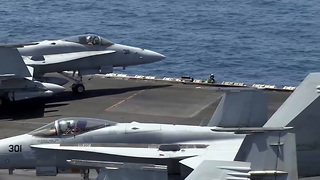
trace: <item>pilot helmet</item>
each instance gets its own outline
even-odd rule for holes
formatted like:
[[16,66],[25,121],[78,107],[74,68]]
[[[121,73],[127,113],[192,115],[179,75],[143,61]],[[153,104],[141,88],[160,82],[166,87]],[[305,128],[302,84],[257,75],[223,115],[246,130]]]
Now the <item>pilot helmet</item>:
[[67,121],[62,121],[58,124],[60,124],[60,130],[64,132],[65,131],[67,130],[68,126]]
[[92,36],[87,36],[86,38],[87,42],[91,42],[92,40]]
[[74,128],[75,126],[75,121],[73,120],[64,120],[66,121],[61,121],[60,124],[60,129],[61,131],[65,131],[69,128]]
[[73,120],[69,120],[68,123],[68,127],[74,128],[75,126],[75,121]]

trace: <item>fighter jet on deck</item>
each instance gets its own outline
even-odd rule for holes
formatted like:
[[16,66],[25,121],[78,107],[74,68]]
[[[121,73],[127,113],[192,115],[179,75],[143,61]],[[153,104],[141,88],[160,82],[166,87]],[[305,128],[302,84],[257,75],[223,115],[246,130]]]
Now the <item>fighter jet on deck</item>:
[[[67,81],[55,78],[43,78],[43,75],[47,73],[56,72],[62,74],[68,78],[75,81],[72,87],[73,92],[79,94],[84,92],[85,90],[82,79],[82,75],[89,75],[103,73],[101,74],[112,73],[114,67],[124,67],[135,65],[150,63],[159,61],[165,58],[165,56],[150,50],[124,45],[114,43],[97,35],[91,34],[86,34],[84,35],[80,35],[58,40],[48,40],[26,44],[18,48],[19,51],[27,65],[33,67],[34,71],[34,77],[43,82],[49,82],[61,85],[65,84]],[[73,75],[69,75],[68,73],[64,73],[64,71],[73,71]]]
[[[288,179],[297,179],[297,162],[299,177],[319,175],[317,169],[320,165],[317,160],[319,150],[316,145],[319,141],[316,130],[318,125],[317,118],[320,114],[317,108],[320,101],[319,95],[320,73],[312,73],[306,78],[276,113],[264,126],[260,126],[266,119],[257,115],[264,111],[258,111],[255,106],[244,106],[257,110],[257,112],[243,111],[252,115],[251,117],[242,116],[238,119],[233,110],[240,107],[224,107],[234,100],[224,96],[221,102],[207,126],[196,126],[161,124],[143,123],[134,122],[130,123],[118,123],[106,120],[74,117],[60,119],[29,133],[22,135],[0,140],[0,168],[9,169],[10,174],[15,169],[36,169],[37,175],[55,175],[59,172],[71,172],[75,169],[80,169],[87,178],[88,176],[88,169],[93,168],[92,164],[96,164],[95,169],[101,169],[102,165],[109,166],[120,163],[140,163],[165,165],[169,174],[179,174],[189,180],[199,180],[199,176],[206,174],[202,177],[224,177],[221,179],[241,179],[251,177],[259,178]],[[244,95],[240,92],[230,92],[246,97],[249,90]],[[295,145],[294,136],[298,136],[297,146]],[[297,147],[298,155],[296,162],[295,147]],[[237,98],[242,99],[248,104],[248,98]],[[294,100],[300,100],[295,103],[286,103]],[[308,137],[308,141],[302,141],[303,137]],[[225,123],[222,118],[229,120]],[[299,143],[303,143],[303,150]],[[300,152],[304,156],[299,156]]]
[[0,105],[3,100],[16,101],[33,98],[40,97],[46,97],[64,91],[64,87],[55,84],[49,83],[44,83],[37,81],[33,79],[33,68],[26,65],[22,59],[17,49],[10,47],[0,47],[0,64],[1,62],[0,69]]

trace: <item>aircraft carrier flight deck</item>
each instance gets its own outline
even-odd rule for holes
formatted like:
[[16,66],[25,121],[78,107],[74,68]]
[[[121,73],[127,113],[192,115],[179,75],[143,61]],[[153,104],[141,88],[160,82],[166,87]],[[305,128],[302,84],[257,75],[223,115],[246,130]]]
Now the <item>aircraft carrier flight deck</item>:
[[[168,81],[156,81],[146,80],[109,78],[98,76],[91,79],[85,78],[86,93],[80,96],[73,95],[70,88],[71,82],[65,85],[66,91],[49,98],[30,100],[19,102],[5,104],[0,107],[0,138],[4,138],[29,132],[48,123],[60,118],[67,117],[89,117],[105,119],[118,122],[133,122],[131,121],[176,124],[180,124],[195,125],[204,124],[209,121],[215,109],[219,102],[223,92],[217,92],[204,85],[194,84],[173,83]],[[58,177],[36,177],[34,171],[26,170],[16,170],[13,175],[8,175],[8,170],[0,170],[0,180],[22,179],[26,180],[31,179],[59,179],[62,177],[65,179],[80,179],[80,174],[72,175],[64,175],[59,174]],[[286,99],[291,93],[288,91],[272,91],[267,91],[269,116],[271,116]]]

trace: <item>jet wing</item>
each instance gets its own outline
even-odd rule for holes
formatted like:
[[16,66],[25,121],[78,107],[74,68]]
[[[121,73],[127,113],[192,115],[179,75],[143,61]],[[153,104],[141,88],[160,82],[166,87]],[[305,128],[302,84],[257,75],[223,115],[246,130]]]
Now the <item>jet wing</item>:
[[20,48],[26,46],[35,45],[40,44],[35,42],[33,43],[28,43],[14,44],[4,44],[0,45],[0,48]]
[[201,144],[191,144],[179,145],[175,144],[165,145],[161,145],[158,147],[153,146],[145,147],[138,146],[130,145],[125,146],[114,143],[109,144],[106,146],[91,146],[91,144],[64,145],[58,144],[47,144],[31,145],[32,148],[51,150],[72,151],[85,152],[102,154],[118,156],[127,157],[139,158],[160,159],[166,159],[170,158],[181,159],[189,158],[181,163],[189,167],[194,168],[200,164],[204,159],[219,160],[231,160],[233,161],[240,147],[245,136],[245,135],[236,139],[218,140],[209,143],[209,145]]
[[110,54],[117,52],[113,50],[104,50],[102,51],[92,51],[76,52],[68,53],[54,54],[38,56],[23,56],[23,60],[24,60],[26,64],[39,65],[45,64],[43,63],[44,61],[46,65],[50,64],[54,64],[64,62],[75,60],[83,58],[91,57],[96,56]]
[[57,144],[42,144],[38,145],[31,145],[32,148],[52,150],[61,150],[74,151],[87,152],[103,154],[119,156],[127,157],[142,158],[158,158],[156,159],[174,158],[181,159],[194,156],[201,154],[205,152],[206,148],[189,148],[181,149],[177,151],[165,150],[160,150],[159,148],[153,147],[149,148],[133,147],[127,147],[119,146],[115,144],[115,146],[101,147],[93,147],[89,145],[82,145],[76,146],[66,145],[68,146]]
[[[115,180],[124,180],[130,177],[130,179],[141,179],[160,180],[164,180],[168,179],[167,172],[167,167],[162,165],[149,164],[135,163],[111,162],[105,161],[93,161],[73,159],[68,161],[69,163],[74,165],[90,167],[96,168],[100,168],[100,172],[97,178],[98,180],[102,179]],[[221,180],[233,179],[246,180],[250,178],[250,163],[246,162],[230,161],[210,161],[206,160],[199,165],[199,167],[192,171],[192,173],[184,180],[205,180],[212,179],[212,177],[217,177]]]
[[[224,177],[221,179],[228,179],[228,177],[237,177],[241,178],[251,176],[248,172],[250,169],[250,163],[244,162],[238,162],[234,161],[240,147],[244,139],[245,135],[236,139],[218,140],[213,141],[208,145],[204,145],[202,146],[198,144],[191,148],[192,144],[181,145],[189,148],[176,148],[176,151],[173,151],[175,144],[160,146],[157,148],[153,147],[149,148],[136,147],[126,147],[116,144],[112,147],[110,144],[108,147],[93,147],[88,144],[84,145],[78,144],[78,146],[51,144],[31,145],[32,148],[51,150],[55,150],[78,152],[87,152],[127,157],[155,159],[185,159],[179,162],[193,169],[192,173],[187,178],[187,180],[194,180],[205,179],[208,177]],[[121,176],[127,173],[135,172],[134,174],[140,177],[148,176],[150,173],[150,177],[155,177],[154,174],[162,175],[167,174],[159,170],[156,165],[148,166],[141,164],[122,162],[113,162],[73,159],[67,161],[71,164],[82,166],[89,166],[99,168],[101,169],[99,176],[103,180],[106,176],[110,179],[120,179],[123,177],[133,177],[133,175],[125,176]],[[146,167],[153,168],[146,171],[148,169],[140,167]]]

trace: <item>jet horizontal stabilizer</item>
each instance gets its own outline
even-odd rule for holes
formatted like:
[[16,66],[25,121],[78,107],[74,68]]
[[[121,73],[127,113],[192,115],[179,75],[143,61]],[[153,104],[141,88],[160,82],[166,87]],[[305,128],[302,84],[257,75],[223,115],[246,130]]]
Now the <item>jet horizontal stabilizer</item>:
[[212,179],[212,177],[220,177],[215,179],[226,180],[234,179],[241,180],[248,180],[250,179],[250,175],[249,171],[251,170],[250,165],[251,164],[247,162],[229,161],[220,161],[208,160],[204,160],[197,168],[192,171],[192,173],[184,180],[203,180]]

